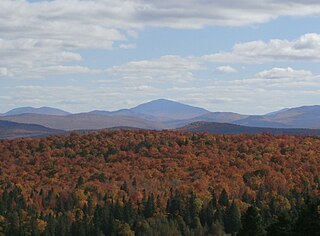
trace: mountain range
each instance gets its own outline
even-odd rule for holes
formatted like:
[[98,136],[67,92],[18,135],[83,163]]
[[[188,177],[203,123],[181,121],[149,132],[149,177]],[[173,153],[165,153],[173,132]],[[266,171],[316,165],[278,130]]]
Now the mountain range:
[[233,124],[226,123],[208,122],[195,122],[188,125],[176,129],[177,131],[188,132],[204,132],[216,134],[255,134],[268,133],[276,135],[320,135],[320,129],[313,129],[291,128],[273,128],[255,127],[251,127]]
[[30,124],[25,124],[7,121],[0,121],[0,139],[12,139],[22,137],[44,137],[49,135],[64,134],[65,132],[66,131],[51,129],[40,125]]
[[42,107],[38,108],[30,107],[21,107],[19,108],[15,108],[1,115],[4,116],[10,116],[24,114],[30,113],[33,114],[52,115],[63,116],[72,114],[63,110],[49,107]]
[[165,99],[158,99],[137,106],[129,109],[122,109],[114,111],[95,110],[93,111],[74,114],[60,109],[48,107],[35,108],[31,107],[26,107],[16,108],[0,115],[0,120],[26,124],[40,125],[50,129],[67,131],[76,130],[94,130],[117,127],[128,127],[159,130],[164,129],[176,129],[180,127],[188,126],[190,123],[203,122],[202,125],[209,126],[210,123],[226,123],[240,126],[231,126],[235,129],[242,127],[268,128],[285,129],[315,129],[320,128],[320,106],[305,106],[294,108],[288,108],[262,115],[247,115],[230,112],[212,112],[205,109]]

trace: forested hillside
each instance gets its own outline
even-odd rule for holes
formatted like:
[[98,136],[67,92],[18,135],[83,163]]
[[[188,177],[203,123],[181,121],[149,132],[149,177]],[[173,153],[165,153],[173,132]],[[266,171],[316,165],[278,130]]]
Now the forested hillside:
[[225,233],[243,235],[319,235],[320,230],[319,207],[320,137],[286,135],[276,136],[267,134],[253,135],[225,135],[199,134],[164,131],[96,131],[88,134],[73,133],[68,136],[56,136],[39,139],[19,139],[0,142],[0,235],[135,235],[205,235],[224,235]]

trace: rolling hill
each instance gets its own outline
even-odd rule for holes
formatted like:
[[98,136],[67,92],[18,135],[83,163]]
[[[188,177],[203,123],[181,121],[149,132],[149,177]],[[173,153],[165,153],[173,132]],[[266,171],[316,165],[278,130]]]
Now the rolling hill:
[[26,124],[7,121],[0,121],[0,139],[12,139],[26,137],[44,137],[50,135],[58,134],[62,134],[65,132],[61,130],[51,129],[40,125],[30,124]]
[[243,115],[231,112],[210,112],[203,115],[195,117],[191,119],[181,120],[176,120],[166,121],[165,123],[168,128],[176,128],[181,127],[194,122],[201,122],[199,121],[210,122],[229,123],[235,122],[242,119],[249,117],[248,115]]
[[181,127],[190,123],[201,121],[210,122],[228,123],[233,124],[252,127],[273,128],[300,128],[309,129],[320,128],[320,106],[302,106],[304,107],[290,108],[286,108],[279,111],[274,112],[263,115],[244,115],[236,113],[228,112],[212,112],[190,119],[169,121],[165,123],[171,128]]
[[85,114],[99,115],[110,116],[128,116],[145,119],[152,120],[157,120],[157,117],[154,117],[154,116],[141,113],[136,112],[131,110],[132,109],[119,109],[121,110],[111,111],[96,110],[86,113],[82,113]]
[[161,123],[140,118],[127,116],[113,116],[97,115],[82,113],[84,114],[77,114],[65,116],[42,115],[38,114],[26,114],[15,116],[10,116],[0,117],[0,120],[6,120],[14,122],[32,124],[38,124],[50,128],[55,129],[68,130],[66,131],[75,130],[95,130],[107,128],[126,126],[126,127],[130,127],[146,129],[161,129],[165,128]]
[[295,135],[320,135],[320,129],[305,129],[281,128],[283,129],[277,128],[250,127],[226,123],[208,122],[195,122],[180,128],[176,129],[176,130],[184,132],[205,132],[215,134],[255,134],[268,133],[276,135],[288,134]]
[[241,125],[253,126],[262,127],[285,128],[320,128],[320,106],[318,105],[316,106],[304,106],[295,108],[285,109],[284,110],[269,114],[260,116],[250,116],[244,119],[241,119],[234,122],[233,123]]
[[19,107],[21,108],[16,108],[9,111],[3,114],[5,116],[19,115],[24,114],[29,114],[27,113],[34,114],[50,115],[63,116],[72,114],[63,110],[49,107],[42,107],[38,108],[30,107]]

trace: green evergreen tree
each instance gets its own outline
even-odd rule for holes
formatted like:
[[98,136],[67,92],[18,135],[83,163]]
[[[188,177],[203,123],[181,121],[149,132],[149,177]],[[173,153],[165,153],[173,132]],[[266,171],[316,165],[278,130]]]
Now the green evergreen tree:
[[320,197],[318,198],[310,201],[300,213],[294,228],[295,235],[300,236],[320,236]]
[[154,214],[155,210],[155,203],[154,194],[151,194],[148,198],[145,205],[144,211],[144,215],[146,218],[150,217]]
[[181,213],[182,205],[182,199],[181,194],[177,191],[174,196],[172,192],[171,195],[167,202],[167,212],[168,212],[170,217],[176,216],[177,215]]
[[241,223],[242,226],[238,234],[238,236],[265,236],[266,234],[265,230],[264,229],[262,218],[260,214],[259,215],[259,211],[256,207],[252,206],[248,208],[248,209],[242,218]]
[[217,198],[216,194],[214,190],[212,190],[211,197],[211,198],[210,202],[214,210],[215,208],[216,210],[217,204]]
[[229,198],[227,193],[225,189],[223,189],[221,193],[218,201],[220,205],[225,207],[229,207]]
[[202,225],[206,225],[210,227],[214,221],[214,211],[213,207],[211,203],[210,203],[206,206],[208,207],[203,208],[200,213],[200,217]]
[[20,235],[20,222],[19,215],[17,211],[12,211],[14,212],[9,212],[8,216],[7,214],[9,225],[6,231],[5,235],[12,235],[12,236],[16,235]]
[[2,197],[0,207],[0,214],[5,214],[7,212],[9,205],[9,194],[6,188],[2,194]]
[[120,204],[119,200],[118,199],[113,207],[113,212],[114,218],[119,220],[123,220],[123,210],[121,205]]
[[213,224],[212,225],[210,229],[210,232],[212,236],[224,236],[226,235],[224,231],[223,226],[219,223],[218,222]]
[[220,207],[219,206],[214,214],[214,223],[217,223],[223,226],[224,224],[224,220],[223,222],[224,217],[223,213]]
[[134,222],[135,218],[135,212],[133,204],[130,198],[129,201],[125,201],[124,204],[123,212],[124,218],[124,220],[125,222],[130,224]]
[[234,235],[238,232],[241,226],[241,216],[240,211],[236,204],[233,201],[230,207],[227,212],[225,223],[225,229],[226,233],[228,233]]
[[289,213],[287,212],[281,212],[278,217],[277,221],[273,223],[267,228],[267,232],[268,236],[289,236],[293,235],[292,226],[292,218],[291,218]]

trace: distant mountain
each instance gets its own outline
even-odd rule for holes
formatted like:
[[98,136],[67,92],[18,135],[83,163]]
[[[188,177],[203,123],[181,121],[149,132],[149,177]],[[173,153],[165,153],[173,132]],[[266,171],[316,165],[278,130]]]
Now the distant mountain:
[[264,127],[289,128],[320,128],[320,106],[301,106],[303,107],[292,108],[265,115],[259,116],[250,116],[244,119],[233,122],[231,123],[242,125]]
[[109,111],[99,110],[93,110],[93,111],[81,113],[77,113],[79,114],[83,114],[98,115],[105,116],[109,116],[113,113]]
[[282,134],[301,135],[320,135],[320,129],[284,129],[270,128],[254,127],[250,127],[232,124],[225,123],[207,122],[195,122],[180,128],[176,129],[176,130],[184,132],[205,132],[217,134],[251,134],[268,133],[278,135]]
[[189,119],[209,113],[209,111],[202,108],[192,106],[173,101],[165,99],[157,99],[159,100],[154,100],[137,106],[131,109],[130,110],[134,112],[148,115],[156,117],[161,120],[170,120],[185,119]]
[[114,111],[95,110],[87,113],[79,113],[82,114],[98,115],[109,116],[127,116],[144,119],[156,121],[165,121],[174,120],[189,119],[209,113],[209,111],[202,108],[192,106],[173,101],[165,99],[154,100],[146,103],[141,104],[135,107],[128,109],[122,109]]
[[273,115],[273,120],[275,120],[279,122],[287,124],[288,126],[295,127],[303,127],[312,128],[319,127],[320,125],[320,106],[318,105],[316,106],[305,106],[294,108],[292,108],[283,112],[279,113],[274,116]]
[[231,112],[210,112],[203,115],[195,117],[191,119],[181,120],[174,120],[166,121],[165,124],[170,128],[174,128],[181,127],[188,124],[199,121],[211,122],[230,123],[247,118],[248,117],[250,116],[246,115],[243,115]]
[[286,111],[290,109],[291,108],[283,108],[283,109],[276,111],[265,114],[264,116],[273,116]]
[[218,122],[229,123],[242,119],[249,117],[248,115],[244,115],[236,113],[230,112],[211,112],[197,117],[193,119],[200,120],[212,122]]
[[238,120],[231,122],[231,123],[239,125],[254,127],[275,128],[289,128],[289,127],[286,123],[282,123],[277,121],[275,121],[271,118],[273,117],[254,115],[250,116],[246,117],[248,118]]
[[0,121],[0,139],[10,139],[26,137],[44,137],[50,135],[58,134],[62,134],[65,132],[61,130],[51,129],[40,125],[28,124],[19,123],[7,121]]
[[118,127],[122,126],[146,129],[161,129],[165,128],[162,123],[157,122],[135,117],[129,116],[113,116],[97,115],[82,113],[84,114],[76,114],[65,116],[42,115],[38,114],[25,114],[14,116],[8,116],[0,117],[0,120],[6,120],[20,123],[37,124],[45,126],[53,129],[70,130],[95,130],[107,128]]
[[9,111],[2,115],[7,116],[17,115],[26,114],[37,114],[48,115],[52,115],[61,116],[70,115],[71,113],[64,111],[63,110],[49,107],[42,107],[38,108],[30,107],[19,107],[21,108],[16,108]]
[[151,120],[158,120],[158,118],[151,115],[149,115],[141,113],[136,112],[130,109],[122,109],[120,110],[114,111],[110,111],[96,110],[86,113],[89,114],[97,115],[112,116],[129,116],[133,117],[146,119]]
[[276,128],[320,128],[320,106],[306,106],[294,108],[287,108],[264,115],[246,115],[230,112],[210,112],[202,108],[196,107],[165,99],[159,99],[136,106],[130,109],[124,109],[113,111],[96,110],[84,113],[72,114],[59,109],[47,107],[36,108],[30,107],[16,108],[4,114],[0,115],[0,120],[6,120],[23,123],[39,124],[50,128],[67,130],[88,129],[99,129],[115,127],[132,127],[146,129],[172,129],[184,126],[193,122],[203,121],[208,122],[228,123],[233,124],[251,127]]

